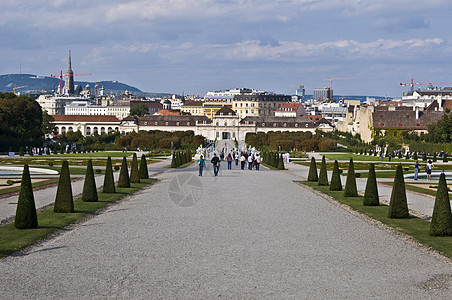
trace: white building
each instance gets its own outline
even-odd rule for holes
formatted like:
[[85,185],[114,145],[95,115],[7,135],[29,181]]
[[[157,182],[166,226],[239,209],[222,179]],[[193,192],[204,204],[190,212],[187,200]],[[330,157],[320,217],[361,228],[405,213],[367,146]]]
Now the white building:
[[114,116],[98,115],[51,115],[54,119],[54,123],[56,130],[58,134],[64,134],[69,131],[80,131],[84,136],[94,134],[102,134],[109,133],[113,131],[119,131],[121,122],[119,119]]
[[105,106],[98,105],[94,105],[94,104],[88,101],[74,101],[71,103],[66,105],[65,108],[65,115],[105,115],[107,114]]
[[57,95],[59,96],[51,95],[40,95],[37,99],[37,101],[40,105],[43,110],[47,111],[48,114],[52,115],[65,114],[65,106],[75,101],[87,101],[87,99],[81,97],[71,96]]

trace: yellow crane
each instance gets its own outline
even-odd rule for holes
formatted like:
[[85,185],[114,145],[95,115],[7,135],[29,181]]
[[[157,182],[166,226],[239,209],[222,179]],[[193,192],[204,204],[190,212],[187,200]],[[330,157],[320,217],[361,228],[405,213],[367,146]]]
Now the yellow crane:
[[16,90],[24,87],[25,86],[16,87],[16,85],[13,89],[15,95],[16,94]]
[[349,80],[354,78],[329,78],[327,79],[321,79],[325,81],[330,81],[330,100],[332,100],[333,93],[332,84],[333,80]]

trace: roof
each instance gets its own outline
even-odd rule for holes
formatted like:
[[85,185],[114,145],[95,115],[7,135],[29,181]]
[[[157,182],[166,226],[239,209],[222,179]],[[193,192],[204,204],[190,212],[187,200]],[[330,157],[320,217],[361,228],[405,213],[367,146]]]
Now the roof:
[[207,123],[211,123],[211,120],[206,116],[182,115],[144,115],[139,121],[140,126],[161,126],[165,125],[167,126],[174,125],[178,125],[180,124],[188,126],[195,126],[197,122],[203,123],[204,121]]
[[158,101],[141,101],[138,100],[134,101],[130,101],[130,107],[132,108],[137,105],[140,104],[144,104],[149,108],[156,108],[160,109],[163,108],[163,104]]
[[420,118],[416,119],[416,111],[412,109],[410,110],[388,110],[384,111],[382,110],[378,110],[374,111],[373,116],[373,120],[374,128],[379,129],[394,129],[417,130],[426,130],[430,124],[435,123],[441,119],[444,114],[444,111],[419,111],[419,117]]
[[284,104],[275,111],[286,111],[290,112],[297,111],[301,104],[300,103],[296,103],[290,102]]
[[217,116],[236,116],[236,114],[234,110],[233,110],[228,106],[223,106],[222,108],[218,110],[215,114]]
[[120,121],[116,116],[110,115],[52,115],[54,122],[82,122],[93,123],[102,122],[111,123],[115,122],[119,123]]
[[298,127],[309,128],[314,128],[315,124],[309,118],[305,117],[270,117],[266,116],[262,117],[254,117],[248,116],[239,122],[242,124],[252,123],[258,127],[268,127],[275,128],[282,127],[287,128],[285,127],[294,128]]
[[180,111],[179,110],[175,110],[161,109],[163,110],[159,110],[156,114],[163,115],[179,115]]
[[203,101],[186,100],[185,100],[185,102],[183,106],[198,106],[202,107],[203,103]]
[[310,119],[311,121],[316,122],[322,119],[323,117],[320,115],[303,115],[300,117],[306,117]]

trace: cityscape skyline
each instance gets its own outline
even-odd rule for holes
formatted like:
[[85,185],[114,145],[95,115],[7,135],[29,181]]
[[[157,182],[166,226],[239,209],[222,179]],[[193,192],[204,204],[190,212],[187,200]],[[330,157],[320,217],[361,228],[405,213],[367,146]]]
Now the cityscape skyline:
[[422,1],[388,0],[376,1],[314,1],[302,0],[280,1],[194,1],[176,0],[167,2],[155,1],[67,1],[63,0],[41,1],[3,1],[0,5],[2,47],[0,53],[3,58],[0,73],[29,73],[47,76],[66,69],[68,49],[72,50],[72,67],[75,73],[93,73],[82,80],[116,80],[133,85],[146,92],[183,92],[187,94],[202,94],[207,91],[247,87],[291,95],[300,85],[304,85],[309,94],[312,89],[330,86],[329,78],[354,78],[349,80],[333,81],[334,94],[365,95],[399,97],[410,88],[399,86],[400,82],[410,83],[412,77],[417,82],[451,82],[451,71],[446,67],[450,61],[451,35],[448,31],[448,12],[452,7],[452,3],[444,0],[431,1],[426,5]]

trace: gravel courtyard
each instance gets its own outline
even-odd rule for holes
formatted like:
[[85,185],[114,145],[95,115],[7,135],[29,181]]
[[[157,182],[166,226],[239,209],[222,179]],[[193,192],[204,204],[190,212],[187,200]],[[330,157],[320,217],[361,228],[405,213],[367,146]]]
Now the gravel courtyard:
[[278,299],[445,299],[452,297],[452,265],[440,256],[432,254],[362,219],[294,182],[296,178],[288,172],[262,170],[258,171],[240,170],[236,167],[228,171],[223,164],[219,177],[213,177],[211,167],[199,178],[194,166],[184,170],[168,171],[158,175],[159,182],[84,223],[34,248],[28,253],[0,260],[1,279],[0,294],[2,299],[210,299],[214,298],[255,299],[269,298]]

